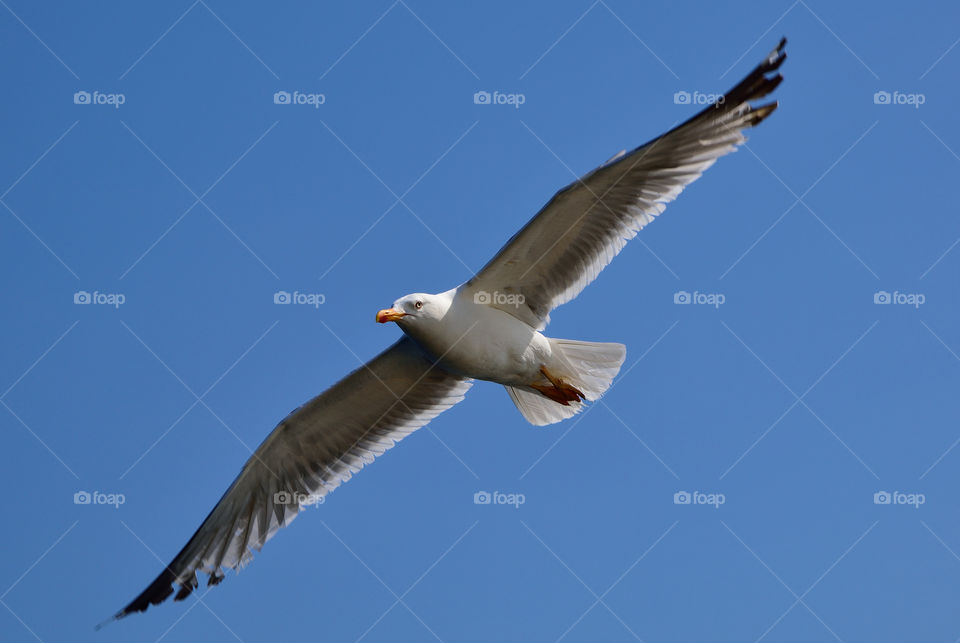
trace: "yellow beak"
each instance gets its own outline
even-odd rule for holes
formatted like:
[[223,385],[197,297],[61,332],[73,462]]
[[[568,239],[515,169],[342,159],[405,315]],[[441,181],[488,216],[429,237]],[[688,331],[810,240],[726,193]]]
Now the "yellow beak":
[[404,312],[395,308],[391,308],[389,309],[384,309],[379,311],[376,316],[377,323],[395,322],[408,315]]

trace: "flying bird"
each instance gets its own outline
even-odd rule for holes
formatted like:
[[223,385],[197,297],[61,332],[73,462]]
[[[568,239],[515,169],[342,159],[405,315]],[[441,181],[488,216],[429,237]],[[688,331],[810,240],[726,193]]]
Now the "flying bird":
[[743,131],[760,123],[778,107],[776,101],[757,106],[750,103],[771,93],[783,79],[777,71],[786,58],[784,38],[766,59],[729,92],[682,124],[628,153],[623,152],[558,192],[470,281],[440,294],[408,294],[375,315],[377,323],[395,322],[404,333],[399,341],[282,420],[247,461],[233,483],[177,556],[141,594],[107,621],[119,619],[165,601],[176,589],[175,600],[185,600],[198,586],[197,572],[207,573],[209,586],[222,582],[225,568],[239,570],[280,528],[289,524],[302,508],[329,493],[406,436],[462,400],[475,379],[502,384],[524,418],[534,425],[546,425],[569,418],[605,392],[626,358],[624,345],[554,338],[543,335],[553,309],[575,298],[632,238],[714,162],[746,141]]

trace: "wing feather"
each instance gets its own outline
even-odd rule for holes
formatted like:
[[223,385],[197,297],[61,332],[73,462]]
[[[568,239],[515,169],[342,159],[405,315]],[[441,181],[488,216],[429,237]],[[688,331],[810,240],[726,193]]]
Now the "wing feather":
[[608,162],[558,192],[463,288],[471,292],[487,291],[522,296],[523,305],[516,307],[512,301],[497,306],[541,331],[548,323],[551,310],[577,296],[643,227],[650,223],[680,192],[722,156],[729,153],[746,140],[742,131],[759,123],[777,108],[776,102],[754,107],[749,103],[771,93],[783,79],[776,71],[786,58],[784,38],[768,57],[723,97],[676,128],[626,154],[620,152]]
[[215,585],[224,579],[224,569],[238,569],[246,564],[280,528],[290,523],[304,506],[323,497],[406,436],[464,398],[471,381],[449,373],[434,365],[412,341],[406,337],[285,418],[252,455],[232,484],[183,549],[148,588],[112,618],[118,619],[164,601],[177,589],[176,600],[187,598],[198,585],[197,572],[208,573],[208,584]]

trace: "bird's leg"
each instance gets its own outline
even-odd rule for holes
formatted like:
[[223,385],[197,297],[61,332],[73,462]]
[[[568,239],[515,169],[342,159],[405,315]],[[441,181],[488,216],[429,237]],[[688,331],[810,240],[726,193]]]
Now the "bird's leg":
[[581,391],[575,387],[567,383],[562,378],[552,375],[545,366],[541,366],[540,371],[543,376],[550,382],[550,385],[545,385],[533,383],[530,386],[557,403],[567,406],[571,402],[576,402],[586,398]]

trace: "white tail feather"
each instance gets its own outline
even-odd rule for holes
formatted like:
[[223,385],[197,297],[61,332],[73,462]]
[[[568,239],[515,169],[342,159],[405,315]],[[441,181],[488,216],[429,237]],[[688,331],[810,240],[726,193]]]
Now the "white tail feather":
[[541,426],[555,423],[573,416],[581,411],[583,407],[582,402],[572,402],[565,406],[553,401],[534,389],[507,386],[505,388],[518,409],[526,420],[534,425]]
[[581,390],[588,401],[595,401],[608,389],[613,379],[619,371],[626,356],[626,346],[618,343],[603,343],[549,338],[555,355],[568,365],[569,372],[565,373],[561,370],[559,374],[571,384]]
[[[588,401],[596,401],[606,391],[619,371],[626,356],[625,346],[618,343],[603,343],[549,338],[554,356],[554,363],[548,366],[553,373],[581,391]],[[573,416],[583,409],[582,402],[572,402],[567,405],[556,403],[531,387],[506,387],[511,398],[525,419],[532,424],[540,426],[555,423]]]

